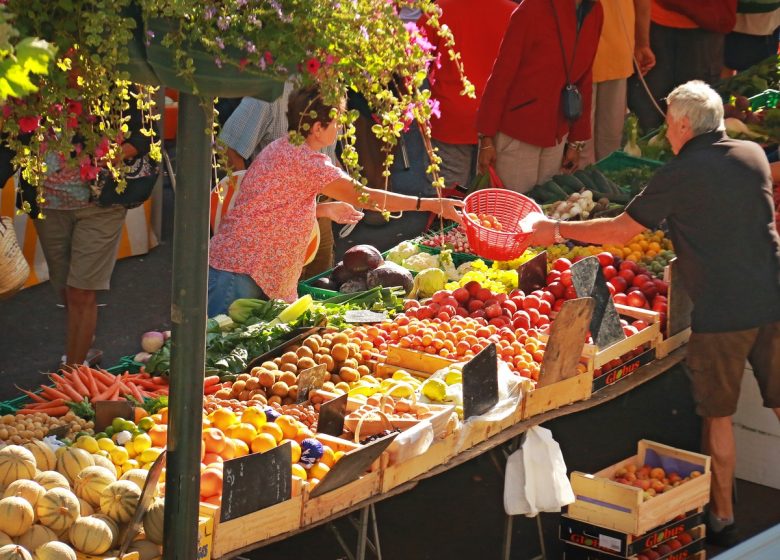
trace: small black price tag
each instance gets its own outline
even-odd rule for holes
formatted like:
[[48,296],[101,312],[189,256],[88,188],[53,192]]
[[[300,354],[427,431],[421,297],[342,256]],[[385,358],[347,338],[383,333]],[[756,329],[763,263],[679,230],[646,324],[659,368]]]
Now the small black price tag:
[[102,432],[107,427],[111,425],[114,418],[119,417],[125,419],[132,420],[134,417],[133,405],[127,400],[120,400],[118,401],[97,401],[94,403],[95,415],[95,432]]
[[320,364],[311,368],[304,370],[299,374],[298,381],[298,388],[297,403],[301,403],[307,401],[309,397],[309,393],[313,390],[320,389],[323,385],[330,377],[324,364]]
[[343,433],[344,427],[344,421],[346,413],[346,408],[348,397],[346,393],[324,403],[320,406],[319,415],[317,423],[317,432],[339,437]]
[[495,344],[491,343],[463,366],[462,375],[464,415],[464,419],[474,416],[482,415],[496,405],[498,400],[497,357]]
[[590,324],[590,330],[594,343],[602,350],[626,338],[625,334],[620,323],[620,319],[608,288],[597,257],[590,256],[571,265],[572,281],[578,297],[592,297],[595,303]]

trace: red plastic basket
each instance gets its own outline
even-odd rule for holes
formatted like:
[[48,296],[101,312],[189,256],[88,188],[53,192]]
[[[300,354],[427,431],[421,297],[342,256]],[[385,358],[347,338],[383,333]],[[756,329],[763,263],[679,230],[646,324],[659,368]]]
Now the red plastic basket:
[[[476,254],[486,259],[501,261],[513,260],[519,257],[529,245],[531,233],[522,231],[519,224],[520,220],[531,212],[542,212],[541,208],[530,198],[510,190],[490,188],[477,191],[466,197],[464,210],[463,223],[471,249]],[[483,226],[469,217],[470,213],[481,215],[492,215],[502,224],[502,231],[494,230]]]

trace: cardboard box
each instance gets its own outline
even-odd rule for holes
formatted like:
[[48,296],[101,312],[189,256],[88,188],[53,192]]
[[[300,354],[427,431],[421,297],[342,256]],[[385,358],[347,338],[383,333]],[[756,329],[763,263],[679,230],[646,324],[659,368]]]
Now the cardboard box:
[[[637,454],[593,474],[572,472],[570,477],[576,501],[568,506],[568,515],[573,518],[603,527],[635,535],[641,535],[672,520],[685,512],[702,507],[709,501],[711,475],[710,470],[710,457],[646,440],[639,440]],[[694,471],[703,473],[669,490],[645,501],[642,489],[612,480],[617,470],[631,464],[636,465],[662,466],[667,472],[674,471],[684,478]]]
[[702,510],[698,509],[669,522],[642,535],[633,535],[597,526],[572,518],[565,514],[560,517],[559,536],[562,541],[581,546],[609,551],[619,557],[628,558],[647,548],[651,548],[699,525],[704,522],[704,515]]
[[[688,533],[694,540],[687,545],[668,551],[657,549],[665,543],[661,543],[652,548],[658,555],[655,560],[697,560],[707,557],[704,550],[705,542],[705,526],[701,524],[690,529]],[[617,560],[625,558],[606,551],[573,544],[566,542],[564,546],[564,560]],[[638,559],[640,554],[646,553],[651,549],[645,549],[629,557],[629,560]]]

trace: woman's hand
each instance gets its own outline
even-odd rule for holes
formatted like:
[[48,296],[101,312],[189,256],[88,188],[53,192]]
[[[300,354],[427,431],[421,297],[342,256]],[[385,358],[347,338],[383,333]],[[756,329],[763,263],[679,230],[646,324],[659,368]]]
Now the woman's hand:
[[336,201],[338,202],[331,202],[319,203],[317,206],[317,217],[325,217],[339,224],[354,224],[361,220],[364,216],[363,212],[356,209],[350,204]]
[[479,143],[478,150],[478,173],[486,173],[491,166],[495,169],[497,154],[493,140],[491,137],[482,137]]
[[560,171],[563,174],[570,174],[579,169],[580,151],[567,145],[565,149]]
[[458,223],[462,223],[462,217],[457,208],[462,208],[464,203],[462,201],[458,200],[443,198],[427,198],[422,200],[421,210],[432,212],[439,215],[448,220],[454,221]]

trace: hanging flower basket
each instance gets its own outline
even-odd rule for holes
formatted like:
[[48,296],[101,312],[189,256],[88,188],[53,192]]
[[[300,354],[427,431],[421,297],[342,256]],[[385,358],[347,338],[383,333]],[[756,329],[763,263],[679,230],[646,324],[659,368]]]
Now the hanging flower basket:
[[191,43],[187,45],[186,55],[191,58],[193,63],[192,74],[188,76],[180,70],[176,60],[177,53],[174,49],[164,45],[163,40],[166,35],[178,32],[178,24],[173,20],[165,18],[151,18],[146,21],[147,37],[150,41],[146,47],[146,57],[154,72],[163,84],[183,92],[208,97],[222,97],[233,98],[249,96],[268,101],[272,101],[282,95],[285,79],[264,74],[258,69],[242,68],[231,61],[240,59],[231,49],[226,49],[225,62],[220,66],[213,55]]

